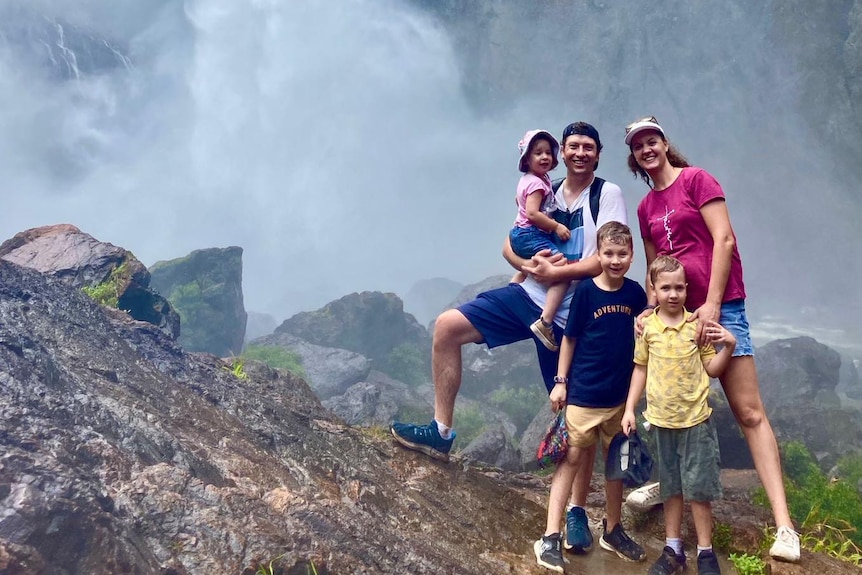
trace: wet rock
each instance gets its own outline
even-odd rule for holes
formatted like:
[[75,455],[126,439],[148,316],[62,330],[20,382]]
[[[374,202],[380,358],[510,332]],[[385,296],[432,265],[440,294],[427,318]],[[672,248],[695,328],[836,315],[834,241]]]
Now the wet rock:
[[469,461],[488,465],[510,471],[520,471],[522,467],[520,454],[513,444],[513,439],[502,426],[494,426],[484,431],[465,448],[461,452],[461,456]]
[[175,339],[180,333],[180,318],[165,298],[150,289],[151,276],[146,268],[131,252],[111,244],[99,241],[68,223],[29,229],[0,244],[0,258],[33,269],[57,279],[74,288],[95,288],[101,290],[103,302],[112,307],[127,311],[131,317],[155,325]]

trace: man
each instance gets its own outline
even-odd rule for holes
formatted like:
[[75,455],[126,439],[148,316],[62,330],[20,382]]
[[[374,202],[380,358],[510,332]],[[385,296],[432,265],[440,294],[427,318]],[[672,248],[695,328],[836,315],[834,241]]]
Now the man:
[[[447,461],[456,433],[452,430],[455,400],[462,380],[462,346],[468,343],[484,343],[492,348],[532,338],[536,343],[541,372],[548,392],[554,388],[558,356],[535,339],[530,326],[540,314],[545,302],[546,285],[561,282],[572,282],[558,310],[553,328],[558,342],[569,313],[571,298],[578,281],[602,273],[597,256],[596,229],[608,221],[627,223],[627,214],[620,187],[606,181],[601,188],[598,213],[595,221],[590,206],[590,192],[602,147],[598,131],[589,123],[577,122],[565,127],[561,141],[561,154],[568,173],[555,194],[558,213],[571,230],[571,237],[562,250],[566,255],[553,258],[537,255],[530,261],[520,260],[506,242],[503,255],[517,269],[524,271],[529,277],[521,284],[513,284],[480,294],[472,301],[444,312],[437,318],[432,349],[432,376],[435,388],[435,417],[428,426],[393,422],[390,428],[393,437],[404,446],[443,461]],[[572,501],[582,509],[587,496],[595,451],[594,447],[574,483]],[[580,522],[589,540],[582,539],[579,551],[588,549],[592,539],[583,513]]]

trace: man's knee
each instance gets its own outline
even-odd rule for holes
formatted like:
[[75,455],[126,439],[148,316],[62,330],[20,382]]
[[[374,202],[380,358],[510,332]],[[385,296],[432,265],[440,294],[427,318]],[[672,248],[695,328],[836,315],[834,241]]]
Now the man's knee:
[[456,309],[449,309],[440,314],[435,323],[434,329],[433,344],[435,348],[451,346],[455,345],[459,346],[468,343],[477,343],[482,341],[481,335],[478,331],[460,311]]

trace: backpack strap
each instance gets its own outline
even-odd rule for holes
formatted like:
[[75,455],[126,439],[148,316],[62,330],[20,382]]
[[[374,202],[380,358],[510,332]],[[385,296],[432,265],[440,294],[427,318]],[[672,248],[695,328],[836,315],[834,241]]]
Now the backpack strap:
[[[597,224],[600,203],[601,189],[605,181],[601,178],[595,177],[590,187],[589,196],[589,200],[590,208],[594,224]],[[555,195],[566,178],[560,178],[552,182],[552,190]]]
[[597,224],[600,203],[601,189],[605,181],[601,178],[595,177],[590,187],[589,198],[590,208],[594,224]]

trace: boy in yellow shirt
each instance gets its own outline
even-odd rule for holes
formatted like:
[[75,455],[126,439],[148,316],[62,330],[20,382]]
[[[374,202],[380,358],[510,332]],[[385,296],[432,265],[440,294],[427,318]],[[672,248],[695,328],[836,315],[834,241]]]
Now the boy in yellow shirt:
[[[718,377],[726,369],[736,344],[734,336],[715,321],[706,322],[705,331],[709,343],[700,348],[695,341],[696,322],[688,321],[692,314],[685,309],[686,289],[685,269],[678,260],[669,256],[658,256],[649,268],[650,287],[656,295],[658,306],[653,314],[645,319],[643,335],[636,341],[632,379],[621,425],[626,436],[636,429],[635,410],[645,389],[647,394],[647,409],[644,415],[655,431],[660,487],[666,526],[666,546],[659,558],[649,571],[649,575],[670,575],[686,569],[681,536],[681,526],[685,500],[690,502],[698,543],[698,575],[721,575],[718,561],[712,550],[712,525],[711,502],[722,496],[719,472],[719,449],[714,423],[709,419],[712,411],[707,402],[709,391],[709,377]],[[717,354],[713,344],[724,346]]]

